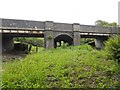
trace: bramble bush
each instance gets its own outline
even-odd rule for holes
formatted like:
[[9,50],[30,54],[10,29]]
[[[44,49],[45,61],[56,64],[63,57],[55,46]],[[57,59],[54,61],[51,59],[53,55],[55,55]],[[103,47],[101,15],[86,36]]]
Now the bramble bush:
[[118,36],[112,37],[105,43],[106,48],[105,46],[105,51],[107,52],[107,56],[110,60],[111,59],[118,61],[120,64],[120,35],[116,35]]

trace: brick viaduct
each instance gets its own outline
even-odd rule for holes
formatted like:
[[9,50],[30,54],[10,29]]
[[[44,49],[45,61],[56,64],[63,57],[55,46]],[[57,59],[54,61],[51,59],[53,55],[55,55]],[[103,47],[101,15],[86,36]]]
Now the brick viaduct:
[[5,51],[10,51],[14,49],[14,45],[13,38],[16,37],[43,37],[45,41],[45,48],[53,48],[57,46],[57,42],[61,42],[62,41],[66,42],[70,45],[74,45],[75,46],[80,45],[80,39],[83,38],[95,38],[95,46],[98,48],[103,48],[104,44],[102,43],[111,36],[115,35],[120,32],[120,28],[116,27],[105,27],[90,25],[83,25],[76,23],[72,24],[64,23],[58,23],[51,21],[42,22],[40,21],[20,20],[12,19],[0,19],[0,34],[2,34],[2,50]]

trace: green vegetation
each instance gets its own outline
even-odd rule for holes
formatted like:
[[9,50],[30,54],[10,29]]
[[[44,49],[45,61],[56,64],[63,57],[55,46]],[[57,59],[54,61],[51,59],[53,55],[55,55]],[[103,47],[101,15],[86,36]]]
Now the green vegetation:
[[[115,36],[117,37],[110,38],[105,44],[106,46],[104,50],[98,51],[94,49],[90,46],[84,43],[91,43],[95,40],[93,39],[82,39],[82,46],[78,46],[72,47],[74,46],[67,47],[66,48],[67,44],[62,44],[62,46],[56,49],[49,49],[39,48],[39,52],[28,55],[25,59],[17,60],[12,61],[3,63],[3,67],[1,71],[2,72],[2,88],[13,88],[11,89],[18,88],[68,88],[115,88],[119,89],[120,87],[119,76],[120,78],[120,64],[117,62],[120,62],[120,44],[119,46],[120,40],[120,36]],[[43,44],[43,39],[37,39],[29,38],[31,39],[25,38],[16,38],[15,41],[18,41],[24,43],[30,44],[34,46],[42,46]],[[109,23],[105,21],[99,20],[98,20],[94,23],[99,26],[112,27],[116,27],[118,23],[112,22],[114,23]],[[48,38],[51,39],[51,37]],[[32,48],[35,49],[35,48],[36,47]]]
[[95,25],[99,26],[110,27],[117,27],[117,23],[115,22],[110,23],[105,21],[99,20],[98,19],[95,23]]
[[117,60],[120,64],[120,35],[116,36],[111,38],[105,43],[106,45],[105,49],[107,53],[109,59]]
[[44,45],[44,39],[42,38],[32,38],[20,37],[16,37],[18,38],[14,38],[14,43],[21,43],[26,45],[27,46],[28,44],[28,49],[27,47],[25,52],[28,53],[34,52],[38,52],[38,48],[41,47],[45,46]]
[[42,38],[31,38],[21,37],[17,37],[19,38],[15,38],[14,41],[21,42],[22,43],[26,43],[32,45],[32,46],[43,47],[44,43],[44,39]]
[[16,60],[11,62],[7,62],[3,64],[3,70],[4,68],[3,74],[3,78],[2,87],[5,88],[72,88],[119,88],[119,72],[120,74],[119,66],[117,62],[113,60],[108,60],[108,58],[106,56],[106,52],[102,50],[100,51],[95,50],[88,45],[81,45],[83,46],[69,47],[59,47],[61,48],[46,50],[48,49],[40,49],[38,53],[35,53],[31,55],[28,55],[25,59],[18,61]]
[[80,40],[81,45],[88,44],[89,44],[95,41],[95,39],[93,38],[81,38],[81,42]]

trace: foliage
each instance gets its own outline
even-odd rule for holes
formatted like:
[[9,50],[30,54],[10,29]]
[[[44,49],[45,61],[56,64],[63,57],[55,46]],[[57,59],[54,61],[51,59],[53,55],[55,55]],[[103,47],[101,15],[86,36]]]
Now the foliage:
[[41,38],[29,38],[21,37],[23,38],[18,37],[20,38],[15,38],[15,41],[20,41],[18,42],[30,44],[34,46],[43,47],[44,43],[44,40]]
[[48,36],[48,39],[51,40],[53,38],[50,34],[50,36]]
[[109,59],[110,58],[114,60],[118,60],[116,61],[120,62],[120,35],[114,37],[111,37],[105,44],[106,46],[105,49],[107,53]]
[[112,27],[117,27],[117,23],[115,22],[109,23],[105,21],[99,20],[98,19],[95,23],[95,25],[99,26]]
[[81,38],[81,42],[80,40],[81,45],[86,44],[88,44],[95,41],[94,40],[93,38]]
[[65,48],[60,47],[56,49],[47,50],[45,49],[41,49],[40,52],[30,55],[29,55],[23,60],[3,63],[4,67],[2,87],[5,88],[31,88],[116,88],[117,85],[118,87],[118,74],[119,72],[117,62],[116,62],[112,60],[106,60],[106,56],[104,51],[100,51],[94,50],[88,45],[85,45],[81,46],[77,46]]

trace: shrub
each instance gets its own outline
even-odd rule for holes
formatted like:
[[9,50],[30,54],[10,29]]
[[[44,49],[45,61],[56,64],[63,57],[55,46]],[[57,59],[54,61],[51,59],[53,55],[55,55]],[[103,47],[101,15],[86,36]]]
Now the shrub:
[[34,46],[43,47],[44,45],[44,39],[40,38],[27,38],[21,37],[23,38],[18,37],[20,38],[15,38],[14,40],[19,42],[24,43],[30,44]]
[[110,59],[117,60],[120,64],[120,35],[116,35],[118,36],[112,37],[104,44],[106,45],[105,49],[107,53],[107,55]]

